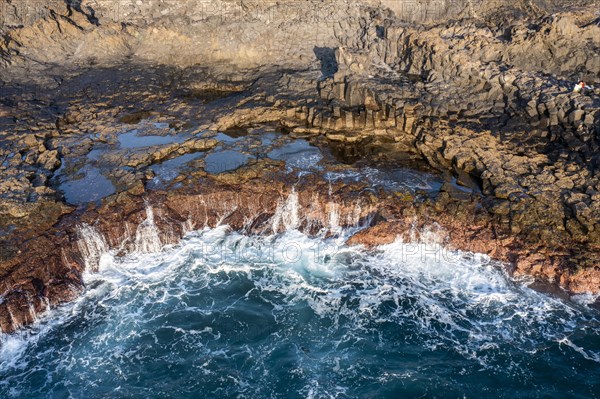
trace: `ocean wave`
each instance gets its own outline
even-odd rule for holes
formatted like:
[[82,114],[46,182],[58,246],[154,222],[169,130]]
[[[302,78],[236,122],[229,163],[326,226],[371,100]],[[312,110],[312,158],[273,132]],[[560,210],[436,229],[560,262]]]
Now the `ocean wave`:
[[[483,255],[449,251],[442,257],[433,239],[418,243],[395,242],[370,251],[345,245],[346,233],[330,238],[306,236],[293,228],[293,217],[281,217],[281,224],[290,224],[284,232],[267,236],[248,236],[233,232],[226,226],[189,233],[178,245],[167,247],[139,243],[137,252],[121,257],[98,243],[89,243],[89,256],[99,259],[97,267],[86,272],[86,293],[78,300],[46,314],[32,327],[14,335],[2,336],[0,351],[0,392],[2,397],[51,396],[62,397],[161,396],[173,394],[189,398],[202,393],[225,397],[281,397],[288,391],[299,397],[324,397],[387,396],[391,392],[424,393],[441,388],[447,378],[457,382],[449,392],[460,392],[462,382],[477,380],[523,381],[523,389],[540,390],[543,384],[534,370],[548,360],[562,364],[555,371],[563,380],[600,364],[598,313],[575,302],[567,302],[533,290],[506,275],[501,266]],[[140,234],[154,237],[149,222]],[[591,390],[599,384],[589,380],[583,385]]]

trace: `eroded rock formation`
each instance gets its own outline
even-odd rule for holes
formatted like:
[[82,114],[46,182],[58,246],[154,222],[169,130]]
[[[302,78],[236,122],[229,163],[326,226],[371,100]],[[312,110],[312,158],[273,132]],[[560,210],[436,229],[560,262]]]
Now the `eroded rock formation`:
[[[486,253],[513,266],[515,271],[553,282],[572,292],[600,292],[600,179],[599,168],[600,97],[596,88],[600,83],[600,25],[594,1],[516,1],[509,5],[479,1],[309,1],[249,2],[53,0],[49,2],[0,0],[2,15],[0,51],[0,173],[0,327],[6,332],[31,322],[45,309],[73,298],[83,288],[81,274],[85,267],[77,229],[84,224],[95,227],[110,248],[134,249],[136,228],[147,219],[146,204],[152,205],[161,243],[175,242],[186,230],[222,222],[259,234],[272,222],[279,202],[288,198],[293,183],[277,162],[257,161],[260,167],[210,175],[200,160],[193,171],[178,176],[168,188],[151,188],[155,165],[223,146],[216,132],[271,124],[295,137],[310,138],[335,151],[340,148],[354,161],[379,156],[368,152],[372,142],[386,142],[386,166],[408,159],[423,159],[449,181],[432,199],[413,201],[388,193],[365,194],[364,186],[337,187],[335,202],[345,216],[356,214],[356,200],[364,205],[353,220],[369,219],[368,227],[350,240],[352,244],[378,245],[434,224],[440,227],[446,246]],[[122,133],[132,128],[160,131],[143,121],[165,124],[183,139],[143,151],[124,151],[91,156],[99,148],[117,146]],[[101,171],[110,188],[96,204],[68,204],[57,181],[90,170]],[[321,181],[296,188],[305,211],[297,227],[313,233],[328,225],[328,187]],[[592,86],[586,93],[573,93],[572,88],[580,79]],[[469,195],[449,182],[469,187]],[[307,209],[310,203],[323,209]]]

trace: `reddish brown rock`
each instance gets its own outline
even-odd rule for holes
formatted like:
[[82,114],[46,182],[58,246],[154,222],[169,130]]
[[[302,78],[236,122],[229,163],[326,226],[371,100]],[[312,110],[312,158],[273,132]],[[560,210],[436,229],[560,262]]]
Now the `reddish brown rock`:
[[104,237],[111,248],[123,248],[127,251],[136,250],[135,233],[138,227],[147,217],[147,207],[151,206],[162,244],[177,242],[188,230],[224,224],[249,234],[271,234],[274,227],[281,230],[286,222],[274,223],[276,213],[293,194],[297,196],[299,211],[296,227],[311,235],[329,230],[335,235],[335,228],[368,223],[367,227],[348,240],[348,245],[363,245],[369,248],[390,243],[400,237],[406,241],[419,240],[423,231],[434,231],[438,242],[450,248],[487,254],[514,267],[515,273],[531,275],[540,279],[557,283],[573,293],[600,292],[600,269],[573,270],[570,251],[530,244],[524,238],[512,235],[479,207],[477,201],[452,200],[442,195],[438,200],[419,203],[398,200],[398,196],[382,193],[376,196],[357,185],[329,187],[327,183],[318,179],[291,187],[285,181],[286,177],[270,175],[267,179],[256,179],[236,185],[224,185],[216,179],[204,179],[193,184],[188,183],[176,190],[148,193],[144,197],[122,194],[115,196],[100,207],[80,215],[68,215],[44,235],[31,239],[21,247],[21,253],[0,264],[2,275],[0,290],[4,295],[0,306],[0,326],[6,333],[34,321],[37,315],[50,307],[72,300],[83,290],[82,272],[85,267],[77,227],[84,223],[94,226]]

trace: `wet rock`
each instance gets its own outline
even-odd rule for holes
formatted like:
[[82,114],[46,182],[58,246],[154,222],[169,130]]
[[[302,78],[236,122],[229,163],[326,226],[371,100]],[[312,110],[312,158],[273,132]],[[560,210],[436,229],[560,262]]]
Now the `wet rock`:
[[462,201],[467,201],[471,199],[471,194],[470,190],[460,188],[453,184],[446,182],[441,187],[440,191],[449,195],[452,199]]
[[[118,119],[120,122],[128,124],[136,124],[140,123],[143,119],[147,119],[151,117],[154,113],[151,111],[140,111],[133,113],[124,115]],[[74,122],[78,121],[75,119],[73,119],[73,123]]]
[[218,141],[214,139],[194,139],[186,142],[181,146],[184,147],[198,151],[206,151],[215,147],[218,145]]
[[399,238],[401,238],[405,235],[405,231],[401,230],[401,226],[397,223],[389,222],[381,222],[374,226],[361,231],[347,240],[346,244],[351,246],[360,245],[370,248],[376,247],[380,245],[391,244]]

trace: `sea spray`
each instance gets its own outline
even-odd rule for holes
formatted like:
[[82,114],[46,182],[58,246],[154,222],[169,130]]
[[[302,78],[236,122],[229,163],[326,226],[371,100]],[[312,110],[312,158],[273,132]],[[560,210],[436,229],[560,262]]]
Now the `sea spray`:
[[296,229],[300,226],[299,203],[299,197],[294,187],[286,199],[286,200],[278,203],[275,213],[272,218],[271,224],[273,233],[279,233],[281,230],[286,231]]
[[182,221],[181,228],[184,236],[194,231],[194,223],[192,219],[190,218],[183,222]]
[[135,236],[135,252],[142,253],[152,253],[161,252],[163,245],[161,241],[159,231],[154,221],[154,213],[151,205],[146,205],[146,218],[137,228]]
[[109,247],[103,235],[94,227],[87,224],[78,225],[78,236],[79,238],[77,242],[78,247],[83,259],[86,271],[97,271],[102,257],[109,252]]

